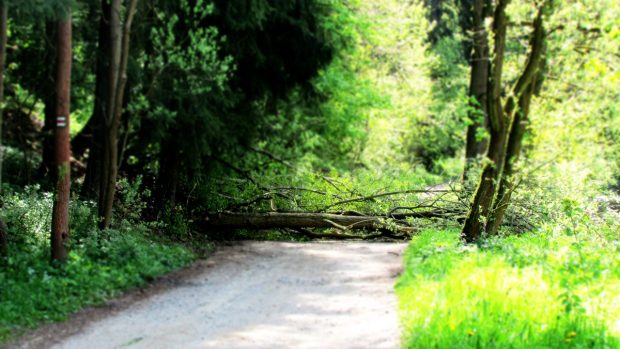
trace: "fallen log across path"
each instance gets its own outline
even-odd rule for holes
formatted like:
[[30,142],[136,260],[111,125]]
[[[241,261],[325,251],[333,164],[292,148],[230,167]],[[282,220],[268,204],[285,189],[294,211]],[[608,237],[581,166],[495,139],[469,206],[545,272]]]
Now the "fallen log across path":
[[234,213],[220,213],[208,215],[204,222],[207,227],[237,228],[248,229],[293,228],[335,228],[340,230],[363,229],[373,229],[385,225],[381,218],[376,216],[350,215],[342,215],[326,213],[282,213],[278,212],[260,213]]
[[[403,219],[410,218],[457,218],[457,213],[439,210],[394,214],[390,216],[372,215],[365,215],[353,212],[338,213],[319,213],[313,212],[285,213],[281,212],[251,213],[225,212],[208,214],[201,222],[202,227],[208,229],[253,229],[257,230],[272,229],[278,229],[293,230],[308,235],[306,229],[318,228],[329,229],[335,229],[341,232],[356,230],[381,231],[390,235],[411,235],[417,231],[416,227],[410,225]],[[322,235],[314,233],[315,237]]]

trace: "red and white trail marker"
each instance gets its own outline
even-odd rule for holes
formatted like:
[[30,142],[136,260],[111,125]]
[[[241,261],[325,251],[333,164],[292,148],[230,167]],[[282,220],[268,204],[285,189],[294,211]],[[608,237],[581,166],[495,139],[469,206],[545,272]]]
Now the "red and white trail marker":
[[63,128],[67,127],[67,117],[65,116],[58,116],[56,119],[56,124],[58,128]]

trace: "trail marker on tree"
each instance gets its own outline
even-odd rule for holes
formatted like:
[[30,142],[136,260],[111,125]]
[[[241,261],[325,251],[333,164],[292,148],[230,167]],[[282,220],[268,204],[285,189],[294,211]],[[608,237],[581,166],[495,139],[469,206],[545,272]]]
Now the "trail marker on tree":
[[70,188],[70,158],[71,154],[70,145],[70,100],[72,53],[72,23],[70,10],[68,9],[58,24],[58,58],[56,87],[57,93],[57,121],[54,136],[55,165],[58,171],[52,218],[51,251],[51,257],[53,261],[65,261],[67,257],[67,245],[69,237],[69,210]]

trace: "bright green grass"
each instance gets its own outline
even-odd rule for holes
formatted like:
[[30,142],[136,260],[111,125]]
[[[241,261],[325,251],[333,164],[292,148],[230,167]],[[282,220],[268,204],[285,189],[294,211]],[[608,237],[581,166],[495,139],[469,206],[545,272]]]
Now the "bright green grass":
[[101,236],[89,238],[74,246],[67,264],[61,267],[50,267],[47,246],[43,241],[28,251],[14,251],[7,265],[0,266],[0,348],[3,342],[27,330],[45,322],[63,320],[69,314],[89,305],[99,304],[124,289],[140,285],[171,270],[187,265],[194,259],[193,254],[186,249],[179,246],[170,246],[151,241],[141,232],[125,230],[100,233]]
[[406,269],[396,287],[400,305],[400,314],[404,330],[403,347],[411,348],[620,348],[620,252],[616,237],[579,237],[564,234],[528,234],[524,236],[493,240],[480,247],[465,247],[459,241],[457,231],[430,231],[425,232],[413,240],[405,257]]

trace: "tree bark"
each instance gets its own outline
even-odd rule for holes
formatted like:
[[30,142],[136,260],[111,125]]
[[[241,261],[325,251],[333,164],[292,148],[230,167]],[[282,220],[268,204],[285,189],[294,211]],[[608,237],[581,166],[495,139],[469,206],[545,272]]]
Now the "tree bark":
[[504,162],[506,151],[507,130],[509,125],[503,110],[501,98],[503,64],[506,40],[506,27],[507,23],[505,10],[510,0],[499,0],[496,6],[493,18],[494,52],[493,62],[489,66],[489,75],[487,81],[487,90],[489,94],[487,102],[487,110],[489,115],[490,133],[490,141],[488,149],[486,162],[483,166],[481,177],[462,231],[461,236],[466,242],[474,242],[481,238],[485,225],[490,213],[497,190],[497,184]]
[[[389,229],[388,225],[383,221],[385,217],[371,216],[352,216],[322,213],[217,213],[215,214],[209,214],[201,223],[202,227],[210,229],[222,228],[231,229],[265,229],[288,228],[292,229],[315,228],[334,228],[343,231],[364,229],[368,230],[381,229]],[[391,228],[399,232],[411,233],[415,231],[415,228],[406,226],[396,226]]]
[[[502,223],[514,189],[512,180],[515,170],[515,164],[519,157],[529,117],[531,102],[533,96],[543,79],[540,75],[542,63],[544,59],[545,31],[543,17],[546,3],[542,3],[534,23],[534,30],[530,43],[531,48],[526,67],[514,88],[514,96],[508,101],[506,113],[509,115],[514,114],[507,147],[504,168],[500,181],[497,198],[494,204],[493,214],[487,228],[487,235],[496,235]],[[519,98],[516,113],[513,106],[515,98]]]
[[57,22],[48,21],[45,25],[46,45],[45,58],[49,63],[46,67],[46,79],[42,82],[45,87],[44,92],[43,101],[45,105],[44,110],[44,126],[42,132],[42,162],[38,171],[38,176],[45,185],[51,189],[55,185],[57,177],[54,143],[54,133],[56,122],[57,95],[56,86],[56,68],[58,64],[57,41],[58,34],[57,31],[58,27]]
[[89,199],[98,199],[99,198],[104,156],[103,149],[105,140],[106,120],[108,113],[108,105],[110,90],[109,70],[110,68],[110,9],[111,7],[108,0],[101,0],[101,16],[99,26],[98,53],[96,65],[96,78],[95,97],[93,114],[85,127],[72,141],[72,148],[76,157],[81,157],[88,147],[89,151],[86,173],[82,190],[82,196]]
[[57,93],[57,114],[55,132],[55,156],[58,172],[52,219],[51,256],[53,261],[64,262],[67,258],[67,247],[69,239],[69,211],[70,189],[70,97],[72,54],[72,23],[70,10],[66,8],[67,12],[64,17],[58,24],[58,40]]
[[465,169],[463,175],[463,182],[468,183],[470,174],[478,158],[484,154],[488,145],[488,139],[479,139],[478,135],[483,127],[487,131],[489,127],[488,118],[488,89],[489,65],[490,58],[489,54],[488,33],[485,26],[485,20],[490,14],[491,5],[489,0],[474,0],[473,7],[471,13],[471,27],[463,29],[466,32],[472,32],[472,40],[470,60],[471,73],[469,90],[470,104],[470,110],[469,117],[472,123],[468,126],[467,131],[465,161]]
[[110,65],[110,79],[112,86],[110,92],[109,117],[106,121],[107,130],[105,146],[105,176],[102,180],[103,189],[100,195],[102,212],[102,227],[106,228],[110,226],[112,219],[112,213],[118,173],[118,134],[121,122],[125,89],[127,80],[127,68],[129,55],[131,27],[136,10],[138,0],[130,0],[124,23],[121,28],[120,13],[120,0],[113,0],[111,12],[111,50],[112,61]]
[[505,10],[510,0],[500,0],[495,10],[493,27],[495,42],[494,58],[491,66],[488,87],[490,94],[488,109],[489,115],[491,140],[487,156],[488,162],[484,165],[481,179],[470,208],[461,236],[465,242],[473,242],[482,237],[483,232],[489,235],[496,234],[502,222],[508,204],[512,186],[509,182],[514,170],[514,162],[520,151],[524,132],[523,117],[527,117],[533,91],[536,85],[536,78],[539,72],[543,55],[544,42],[545,38],[543,20],[544,12],[550,1],[545,1],[539,6],[535,21],[535,27],[530,43],[530,51],[527,63],[518,80],[510,92],[505,105],[502,104],[501,97],[503,64],[506,36],[506,17]]
[[106,103],[106,113],[104,122],[102,152],[102,169],[99,183],[99,193],[98,202],[99,216],[101,220],[100,227],[103,229],[109,227],[109,220],[105,219],[109,180],[112,166],[111,161],[111,148],[113,144],[110,138],[110,129],[113,123],[115,108],[116,90],[120,73],[122,37],[122,24],[121,20],[122,0],[111,0],[109,17],[110,25],[110,49],[108,77],[109,82],[108,99]]

